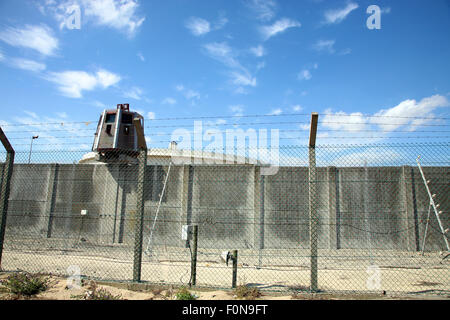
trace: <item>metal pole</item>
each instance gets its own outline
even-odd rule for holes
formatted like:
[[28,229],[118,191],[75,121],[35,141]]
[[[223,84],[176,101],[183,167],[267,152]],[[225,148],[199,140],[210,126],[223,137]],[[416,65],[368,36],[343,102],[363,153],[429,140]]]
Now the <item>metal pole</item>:
[[29,158],[28,159],[28,164],[30,164],[31,160],[32,149],[33,141],[33,140],[38,138],[40,136],[32,136],[30,146]]
[[309,211],[310,241],[310,261],[311,265],[310,276],[310,288],[312,292],[318,291],[318,262],[317,258],[318,248],[318,237],[317,233],[318,225],[317,207],[316,164],[316,159],[315,148],[318,118],[318,113],[311,113],[311,122],[309,146]]
[[133,274],[133,281],[137,282],[141,281],[142,248],[143,240],[144,200],[144,194],[145,172],[147,157],[147,149],[142,149],[138,157],[138,169],[137,188],[136,192],[137,196],[137,204],[136,217],[135,234],[134,251]]
[[422,255],[424,255],[424,251],[425,247],[427,233],[428,227],[430,221],[431,207],[431,202],[430,202],[427,216],[427,220],[425,229],[423,241],[422,248]]
[[236,288],[237,278],[237,274],[238,256],[238,250],[233,250],[232,257],[233,266],[232,283],[232,288]]
[[419,161],[420,157],[420,155],[419,155],[416,160],[417,163],[426,188],[428,194],[430,199],[430,203],[435,213],[442,235],[448,252],[450,252],[450,248],[449,243],[439,216],[439,213],[436,206],[434,200],[434,196],[436,195],[432,195],[428,185],[428,183],[423,172],[421,165]]
[[194,286],[196,285],[196,273],[197,257],[198,237],[198,225],[193,225],[192,231],[193,235],[192,240],[192,253],[191,268],[191,272],[192,278],[191,285]]
[[11,177],[12,177],[15,152],[4,133],[0,127],[0,139],[7,152],[5,164],[3,170],[3,177],[1,185],[0,194],[0,212],[1,216],[0,223],[0,271],[1,267],[3,248],[6,226],[7,215],[8,207],[8,202],[10,190]]
[[156,212],[152,227],[150,233],[149,239],[145,253],[151,256],[152,252],[151,253],[151,249],[153,234],[155,228],[159,213],[162,200],[164,196],[167,183],[170,173],[172,162],[170,161],[167,174],[166,175],[164,183],[162,192],[161,192]]
[[32,148],[33,140],[35,139],[31,138],[30,149],[29,153],[28,164],[30,164],[31,158]]
[[262,249],[264,249],[264,232],[265,232],[264,228],[264,224],[265,206],[264,208],[265,202],[264,198],[265,194],[265,182],[264,175],[260,175],[260,213],[259,228],[260,226],[259,235],[259,251],[258,264],[258,268],[262,268]]
[[137,136],[139,152],[138,161],[138,171],[136,195],[137,199],[136,212],[135,239],[134,248],[133,273],[133,281],[137,282],[141,281],[142,248],[143,244],[143,227],[145,203],[144,204],[145,181],[145,172],[147,165],[147,147],[144,132],[142,125],[141,118],[134,118],[133,121]]

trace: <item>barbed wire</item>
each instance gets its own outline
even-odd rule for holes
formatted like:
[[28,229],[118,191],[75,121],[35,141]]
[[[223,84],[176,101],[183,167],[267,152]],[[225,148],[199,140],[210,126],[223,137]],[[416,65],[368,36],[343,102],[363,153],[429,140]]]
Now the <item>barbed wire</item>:
[[[418,133],[450,133],[450,130],[413,130],[415,131],[407,130],[396,130],[392,132],[405,134]],[[94,134],[90,135],[64,136],[40,136],[40,138],[45,139],[57,139],[62,138],[66,139],[89,138],[93,138]],[[379,130],[345,130],[345,132],[350,133],[384,133],[388,134],[392,133]],[[159,132],[155,133],[146,133],[145,136],[157,136],[172,135],[174,132]],[[278,130],[281,132],[305,132],[305,134],[308,134],[307,130],[299,129],[282,129],[282,128]],[[8,136],[8,139],[13,140],[28,140],[32,138],[28,136],[25,137]],[[332,129],[321,129],[320,132],[341,132],[344,130]],[[40,130],[38,131],[31,131],[34,132],[50,132],[53,130]],[[18,133],[25,133],[30,131],[15,132]],[[389,136],[385,136],[382,138],[389,138]],[[78,131],[83,131],[81,130],[75,130]]]
[[[171,121],[186,120],[209,119],[219,119],[242,118],[254,118],[277,117],[306,116],[310,116],[310,113],[283,113],[279,114],[271,114],[227,115],[201,116],[174,117],[158,118],[144,118],[145,121]],[[352,118],[359,118],[363,117],[367,118],[404,119],[427,120],[449,120],[450,117],[430,117],[408,116],[375,115],[361,113],[357,114],[324,113],[319,113],[319,116],[345,117]],[[19,123],[6,123],[2,125],[6,127],[11,126],[24,126],[47,125],[56,125],[79,124],[91,125],[97,123],[99,120],[89,120],[87,121],[65,121],[43,122]]]
[[[450,136],[418,136],[396,137],[369,136],[333,136],[329,137],[320,137],[325,140],[330,139],[374,139],[380,139],[384,138],[389,139],[450,139]],[[305,139],[309,136],[299,136],[297,137],[280,137],[279,140],[290,140]],[[153,143],[169,143],[174,141],[172,140],[157,140],[149,142]],[[72,143],[54,143],[60,145],[77,145],[82,142],[74,142]],[[247,137],[245,141],[258,141],[259,139],[258,137],[252,138]],[[18,144],[12,144],[15,146],[29,146],[29,143],[20,143]],[[207,142],[209,141],[193,139],[195,140],[187,140],[190,142]],[[34,142],[33,146],[42,146],[47,144]],[[67,137],[61,137],[57,139],[62,139]],[[53,139],[52,137],[48,139]]]
[[[293,124],[302,125],[309,124],[309,121],[288,121],[284,122],[261,122],[239,123],[216,123],[212,124],[210,123],[202,124],[202,127],[212,127],[235,126],[262,125],[282,125]],[[396,123],[371,123],[369,124],[383,126],[399,126],[420,127],[420,126],[427,127],[450,127],[450,124],[414,124]],[[363,122],[345,122],[323,121],[319,121],[318,124],[353,125],[368,125],[369,123]],[[145,128],[170,128],[196,127],[196,124],[190,125],[181,125],[160,125],[154,126],[146,125]]]

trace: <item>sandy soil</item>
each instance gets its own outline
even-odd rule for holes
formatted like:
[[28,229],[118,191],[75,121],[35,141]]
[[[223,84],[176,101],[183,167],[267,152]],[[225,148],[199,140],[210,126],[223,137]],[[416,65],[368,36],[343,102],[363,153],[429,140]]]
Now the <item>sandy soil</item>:
[[[354,294],[350,295],[328,294],[293,294],[287,295],[272,293],[262,292],[260,297],[251,300],[338,300],[346,299],[347,300],[393,299],[417,299],[450,300],[450,294],[444,295],[394,295],[372,294]],[[160,287],[156,286],[148,287],[138,287],[130,288],[130,284],[122,283],[112,283],[96,282],[97,289],[103,289],[122,300],[176,300],[175,295],[178,289],[173,287]],[[20,297],[14,296],[4,291],[0,291],[0,300],[7,299],[25,299],[48,300],[75,300],[84,299],[91,291],[92,280],[83,280],[81,287],[73,287],[69,289],[67,279],[60,277],[51,276],[50,285],[46,291],[31,297]],[[190,289],[191,293],[197,296],[197,300],[234,300],[238,299],[231,290],[220,290]],[[0,273],[0,280],[5,278],[11,273]]]
[[[450,259],[442,260],[438,254],[423,257],[413,253],[399,253],[383,252],[371,262],[363,255],[360,259],[357,252],[344,252],[339,256],[328,255],[320,259],[319,270],[319,289],[328,292],[379,292],[386,291],[390,293],[439,292],[450,292]],[[72,252],[63,254],[56,252],[34,252],[4,250],[2,269],[9,271],[24,270],[30,272],[42,272],[62,276],[70,274],[68,267],[78,266],[82,275],[91,279],[124,281],[132,279],[133,263],[131,258],[124,259],[88,254],[84,252]],[[238,266],[238,284],[245,284],[258,287],[262,291],[292,292],[292,290],[303,291],[309,286],[310,274],[307,258],[281,258],[274,260],[277,264],[263,264],[260,268],[246,264],[242,258]],[[190,272],[190,261],[172,261],[161,256],[156,260],[142,259],[142,280],[153,284],[182,286],[189,282]],[[200,259],[197,264],[197,286],[202,287],[231,288],[232,268],[218,261],[205,260]],[[372,264],[378,265],[380,278],[379,286],[369,291],[368,284],[371,273],[368,267]]]
[[[102,282],[96,282],[97,289],[104,289],[112,295],[124,300],[176,300],[175,295],[178,289],[173,287],[161,287],[155,286],[151,288],[143,289],[136,289],[132,290],[127,288],[127,284],[117,283],[106,284]],[[50,286],[46,291],[25,299],[51,300],[84,300],[92,290],[91,289],[92,280],[84,280],[80,287],[74,286],[68,287],[68,283],[66,278],[50,276]],[[235,298],[231,291],[222,291],[218,290],[214,291],[206,290],[208,291],[193,289],[189,291],[196,296],[198,300],[230,300]],[[0,300],[5,299],[14,299],[18,298],[2,290],[0,293]],[[290,299],[290,296],[272,296],[264,295],[260,299]],[[4,279],[11,273],[0,273],[0,279]],[[20,298],[25,300],[24,296]]]
[[[319,289],[324,293],[352,294],[358,292],[377,297],[384,291],[390,296],[394,295],[435,294],[447,297],[450,293],[450,258],[443,260],[443,256],[438,252],[428,252],[423,256],[417,253],[393,250],[321,250],[319,252],[319,270],[318,275]],[[69,244],[56,240],[25,239],[6,243],[2,259],[2,269],[8,271],[42,272],[61,277],[59,281],[72,274],[69,267],[77,266],[82,277],[95,280],[110,281],[109,285],[119,282],[131,281],[133,273],[133,248],[129,246],[103,246],[86,243]],[[239,250],[238,269],[238,283],[258,288],[264,294],[264,299],[290,299],[294,291],[298,294],[295,298],[311,298],[311,295],[302,296],[310,285],[310,268],[309,249],[271,249],[269,250]],[[141,278],[144,283],[166,287],[172,286],[176,287],[188,285],[190,274],[190,258],[189,249],[183,248],[160,247],[154,249],[154,256],[143,255]],[[231,287],[232,269],[220,260],[221,249],[199,249],[197,267],[197,289],[200,299],[231,299],[226,290]],[[123,293],[124,298],[135,299],[162,298],[146,293],[132,291]],[[368,285],[373,274],[372,266],[376,266],[379,273],[379,284],[372,290]],[[54,290],[63,292],[66,298],[80,293],[58,290],[54,286]],[[210,288],[225,289],[212,292]],[[130,288],[115,287],[122,290]]]

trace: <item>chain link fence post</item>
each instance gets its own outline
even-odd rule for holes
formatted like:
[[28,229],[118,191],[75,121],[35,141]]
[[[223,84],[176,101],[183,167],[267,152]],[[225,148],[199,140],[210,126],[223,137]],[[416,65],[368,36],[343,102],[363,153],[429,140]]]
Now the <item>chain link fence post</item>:
[[3,167],[2,180],[0,194],[0,212],[1,216],[0,225],[0,270],[1,270],[4,239],[6,227],[6,223],[7,217],[10,188],[11,179],[13,171],[14,160],[15,156],[15,152],[8,140],[2,129],[0,127],[0,139],[3,145],[7,152],[4,168]]
[[318,113],[311,113],[311,123],[309,145],[309,210],[310,244],[310,260],[311,264],[310,277],[310,290],[314,292],[318,291],[318,263],[317,258],[318,248],[318,239],[317,230],[318,226],[317,205],[317,183],[316,160],[315,146],[317,129],[318,117]]
[[196,286],[197,271],[197,258],[198,238],[198,225],[193,225],[192,228],[192,252],[191,271],[192,279],[191,284],[192,286]]
[[232,253],[232,261],[233,265],[232,266],[233,270],[232,275],[232,288],[236,288],[237,284],[237,276],[238,258],[238,250],[233,250]]
[[145,185],[145,172],[147,165],[147,149],[141,126],[140,121],[135,119],[134,122],[138,133],[138,137],[140,148],[138,159],[138,170],[137,179],[136,198],[137,196],[135,234],[134,249],[133,270],[133,281],[137,282],[141,281],[142,250],[143,242],[143,227],[145,203],[144,199]]

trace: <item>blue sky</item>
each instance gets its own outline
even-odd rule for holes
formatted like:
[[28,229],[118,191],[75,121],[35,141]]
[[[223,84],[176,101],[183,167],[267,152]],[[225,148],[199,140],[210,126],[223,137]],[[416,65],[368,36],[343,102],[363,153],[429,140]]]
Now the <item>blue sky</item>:
[[[399,136],[436,136],[436,141],[449,141],[445,133],[448,126],[450,91],[450,1],[339,1],[306,0],[302,1],[258,0],[210,1],[205,0],[141,1],[126,0],[10,1],[0,1],[0,89],[2,100],[0,123],[18,149],[27,149],[29,135],[40,134],[42,138],[35,144],[53,145],[70,140],[70,145],[90,149],[97,119],[103,109],[113,107],[118,103],[130,103],[132,109],[141,112],[147,119],[146,133],[150,146],[166,146],[175,127],[192,126],[193,120],[159,120],[168,118],[212,116],[208,123],[222,128],[238,123],[251,123],[241,128],[280,128],[282,137],[289,138],[287,144],[305,144],[310,112],[320,112],[319,142],[326,143],[370,142],[359,138],[365,132],[377,137],[369,141],[388,142]],[[370,15],[365,11],[371,4],[381,8],[381,29],[368,29],[366,21]],[[81,15],[80,29],[68,29],[66,9],[72,5],[79,6]],[[337,134],[345,136],[345,140],[330,139]],[[267,116],[258,118],[240,117],[257,114]],[[13,126],[29,123],[34,126]],[[41,123],[65,123],[59,125]]]

